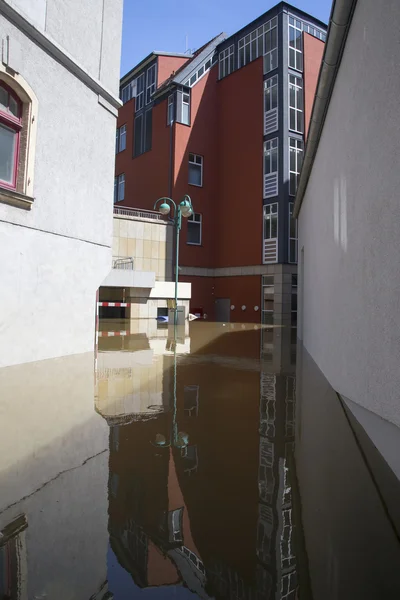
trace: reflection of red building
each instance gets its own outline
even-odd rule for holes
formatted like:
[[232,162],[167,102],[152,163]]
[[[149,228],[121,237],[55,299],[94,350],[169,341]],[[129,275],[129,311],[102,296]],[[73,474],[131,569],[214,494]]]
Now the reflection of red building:
[[[110,533],[112,547],[120,562],[140,587],[185,584],[200,597],[273,599],[273,590],[285,592],[288,600],[296,590],[298,569],[294,541],[295,530],[292,512],[291,465],[290,460],[294,435],[294,376],[265,372],[266,364],[260,361],[260,330],[249,327],[225,334],[225,329],[207,324],[194,323],[191,356],[177,356],[177,435],[188,440],[187,446],[180,448],[168,445],[172,435],[172,412],[163,414],[150,421],[135,422],[112,430],[110,438]],[[158,433],[165,437],[167,445],[161,448],[153,445]]]
[[192,283],[191,310],[207,314],[211,320],[260,323],[261,319],[261,293],[262,275],[275,277],[276,313],[290,312],[290,302],[281,296],[290,293],[290,276],[296,272],[297,256],[297,238],[296,225],[291,215],[307,129],[325,38],[325,25],[282,1],[229,38],[222,33],[192,54],[170,55],[155,52],[149,55],[121,79],[121,97],[124,104],[118,118],[115,199],[117,205],[152,209],[156,199],[164,195],[179,200],[188,193],[192,198],[196,215],[184,223],[181,238],[181,279]]

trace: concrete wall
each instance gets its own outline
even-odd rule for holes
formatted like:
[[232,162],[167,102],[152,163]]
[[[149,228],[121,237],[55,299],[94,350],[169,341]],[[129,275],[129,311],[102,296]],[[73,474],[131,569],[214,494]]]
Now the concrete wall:
[[24,533],[27,591],[26,598],[58,598],[65,600],[72,598],[86,600],[94,594],[106,580],[107,574],[106,558],[108,542],[107,520],[108,442],[108,428],[106,422],[93,412],[94,404],[93,352],[0,369],[0,385],[1,389],[0,414],[2,422],[7,422],[0,439],[0,531],[20,514],[26,514],[28,526]]
[[398,193],[398,159],[400,152],[400,127],[398,102],[400,91],[397,63],[393,58],[398,52],[398,21],[400,17],[400,5],[394,0],[390,0],[383,10],[374,0],[358,0],[332,96],[319,146],[299,217],[299,263],[304,259],[304,267],[300,276],[302,307],[302,333],[305,346],[334,389],[344,396],[400,426],[399,392],[400,386],[400,299],[399,290],[400,270],[399,235],[400,207]]
[[[35,199],[30,211],[0,203],[0,243],[5,253],[0,266],[0,279],[3,291],[0,303],[0,324],[3,341],[0,352],[0,366],[92,350],[96,290],[109,271],[111,259],[113,179],[115,143],[115,110],[108,102],[110,92],[91,80],[100,78],[117,96],[122,2],[118,0],[107,0],[104,5],[105,12],[95,10],[98,2],[83,3],[73,0],[62,3],[49,0],[38,4],[26,0],[6,4],[8,18],[0,16],[1,40],[9,36],[10,65],[18,71],[13,78],[27,83],[37,99],[34,182],[31,194]],[[20,12],[35,25],[37,41],[26,35]],[[80,63],[87,72],[80,71],[73,61]],[[102,75],[102,66],[107,65],[107,73]],[[0,77],[8,78],[3,68]],[[41,44],[49,44],[45,52]],[[107,55],[102,63],[102,53]]]

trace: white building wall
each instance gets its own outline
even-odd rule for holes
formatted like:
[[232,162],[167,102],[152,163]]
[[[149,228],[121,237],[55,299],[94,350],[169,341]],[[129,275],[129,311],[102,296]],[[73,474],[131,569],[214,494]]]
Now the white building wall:
[[399,390],[400,386],[400,251],[399,233],[400,213],[398,164],[400,153],[400,122],[399,113],[400,81],[398,70],[400,4],[395,0],[389,0],[383,7],[373,0],[358,0],[327,114],[325,124],[299,217],[299,264],[305,263],[300,275],[301,327],[304,345],[335,390],[348,398],[400,426]]
[[[76,0],[61,3],[51,0],[33,3],[28,0],[0,1],[0,8],[4,7],[4,14],[0,16],[0,35],[2,43],[8,38],[9,63],[32,89],[38,101],[37,114],[33,195],[35,199],[30,211],[0,203],[0,242],[3,252],[0,268],[2,291],[0,298],[0,327],[2,334],[0,353],[0,366],[15,364],[93,350],[96,290],[110,270],[111,262],[113,189],[115,152],[115,135],[118,88],[122,8],[122,0],[106,0],[103,9],[98,0],[83,3]],[[28,36],[20,14],[35,26],[34,37]]]

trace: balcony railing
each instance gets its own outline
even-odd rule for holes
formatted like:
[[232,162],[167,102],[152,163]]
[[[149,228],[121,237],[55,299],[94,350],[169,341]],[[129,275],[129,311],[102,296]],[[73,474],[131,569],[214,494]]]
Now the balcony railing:
[[127,207],[117,206],[114,205],[114,215],[127,217],[130,218],[136,218],[149,219],[158,221],[162,221],[164,220],[163,216],[159,212],[139,209]]
[[133,258],[129,257],[113,256],[112,259],[112,269],[132,270],[134,269]]

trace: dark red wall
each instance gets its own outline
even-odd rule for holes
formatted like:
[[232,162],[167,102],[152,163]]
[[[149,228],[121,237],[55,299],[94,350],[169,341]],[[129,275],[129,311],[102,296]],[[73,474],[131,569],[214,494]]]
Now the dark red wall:
[[217,226],[215,267],[224,267],[261,264],[262,242],[262,166],[263,124],[262,59],[258,59],[218,82],[218,93],[217,97],[218,115],[217,125],[218,137],[218,163],[219,179],[216,221]]
[[314,99],[318,77],[325,45],[324,42],[314,37],[307,33],[304,33],[304,89],[305,111],[305,138],[307,138],[308,131]]

